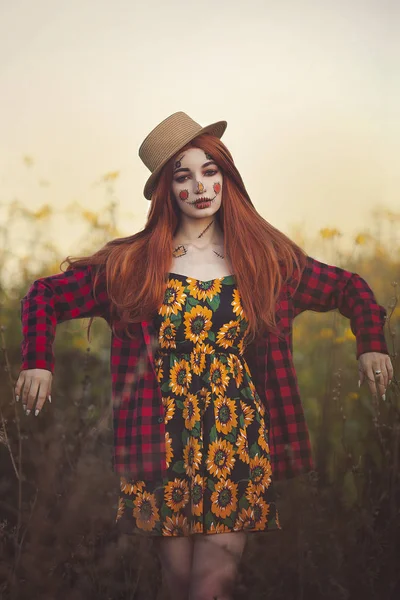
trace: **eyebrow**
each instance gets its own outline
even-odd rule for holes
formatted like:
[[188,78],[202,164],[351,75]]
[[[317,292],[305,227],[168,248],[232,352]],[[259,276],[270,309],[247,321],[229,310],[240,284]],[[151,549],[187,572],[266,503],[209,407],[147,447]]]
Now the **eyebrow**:
[[[174,174],[175,174],[182,171],[183,172],[190,172],[190,169],[188,168],[179,168],[175,170],[174,169]],[[213,164],[213,165],[217,166],[215,162],[213,161],[209,161],[205,163],[204,163],[201,168],[203,168],[209,165]]]

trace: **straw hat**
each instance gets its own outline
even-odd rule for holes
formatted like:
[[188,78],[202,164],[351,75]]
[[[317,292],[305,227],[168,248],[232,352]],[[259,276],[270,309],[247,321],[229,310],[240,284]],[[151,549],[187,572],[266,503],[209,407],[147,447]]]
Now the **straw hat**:
[[190,141],[199,135],[205,133],[209,133],[219,138],[221,138],[227,126],[227,121],[219,121],[205,127],[202,127],[184,112],[175,112],[160,123],[149,133],[140,146],[139,151],[139,157],[152,173],[145,185],[143,193],[146,198],[150,200],[158,176],[162,168],[171,157]]

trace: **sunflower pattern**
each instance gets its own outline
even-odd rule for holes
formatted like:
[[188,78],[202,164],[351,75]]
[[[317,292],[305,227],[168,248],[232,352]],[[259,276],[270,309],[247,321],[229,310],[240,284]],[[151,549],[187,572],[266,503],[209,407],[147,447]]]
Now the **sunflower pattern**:
[[269,414],[258,395],[244,356],[244,335],[248,325],[233,275],[207,281],[198,280],[171,272],[167,281],[163,302],[153,320],[159,334],[159,346],[155,358],[156,375],[161,388],[164,411],[167,476],[163,481],[137,481],[121,477],[116,520],[125,532],[159,536],[187,536],[195,534],[213,534],[244,530],[250,532],[281,529],[275,501],[269,450]]

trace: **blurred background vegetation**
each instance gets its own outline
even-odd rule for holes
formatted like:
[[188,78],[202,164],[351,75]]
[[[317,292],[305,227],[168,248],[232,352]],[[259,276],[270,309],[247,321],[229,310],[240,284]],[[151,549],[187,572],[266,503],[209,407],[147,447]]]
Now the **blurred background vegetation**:
[[[36,278],[60,272],[64,258],[55,245],[45,240],[56,210],[47,204],[33,211],[27,204],[15,199],[2,204],[3,216],[0,228],[0,318],[2,353],[0,388],[0,598],[86,599],[161,598],[160,571],[150,540],[119,534],[114,528],[119,482],[111,467],[112,444],[111,391],[109,362],[110,330],[101,318],[93,322],[90,343],[86,340],[87,320],[59,324],[55,344],[56,365],[52,389],[52,404],[47,403],[38,418],[25,416],[13,393],[21,362],[20,301]],[[317,466],[309,475],[276,484],[283,530],[272,535],[249,536],[235,598],[314,599],[399,598],[400,514],[400,404],[398,343],[400,331],[400,251],[399,232],[400,215],[379,207],[371,213],[371,227],[346,240],[339,230],[327,227],[313,235],[295,226],[288,234],[314,257],[358,273],[370,284],[378,300],[388,311],[386,336],[396,374],[386,394],[386,401],[372,398],[366,384],[358,388],[358,366],[355,356],[355,340],[347,320],[336,311],[323,314],[307,312],[296,318],[294,330],[294,359]],[[67,253],[75,257],[91,253],[112,238],[132,234],[119,226],[114,186],[120,173],[113,171],[100,178],[108,197],[107,206],[97,213],[75,203],[63,211],[67,230],[79,222],[88,225],[80,243]],[[15,232],[25,230],[23,241]]]

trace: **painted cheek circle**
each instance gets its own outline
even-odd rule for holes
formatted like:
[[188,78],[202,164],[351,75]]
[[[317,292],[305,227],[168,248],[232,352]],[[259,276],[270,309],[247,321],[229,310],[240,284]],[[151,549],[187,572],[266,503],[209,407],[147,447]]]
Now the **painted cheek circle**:
[[215,193],[218,194],[221,190],[221,184],[219,183],[214,183],[213,188]]
[[188,198],[188,194],[189,195],[187,190],[182,190],[179,194],[179,198],[182,200],[186,200]]

